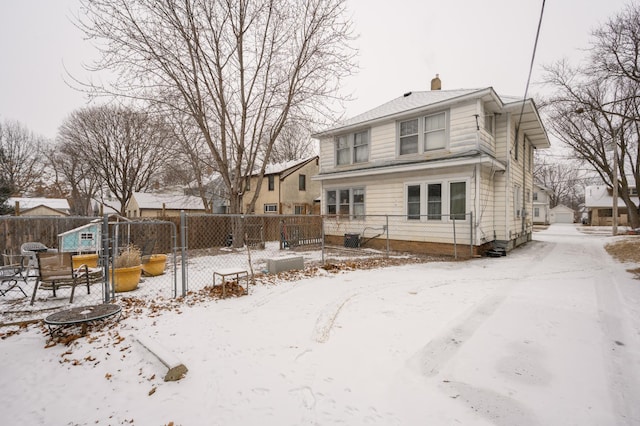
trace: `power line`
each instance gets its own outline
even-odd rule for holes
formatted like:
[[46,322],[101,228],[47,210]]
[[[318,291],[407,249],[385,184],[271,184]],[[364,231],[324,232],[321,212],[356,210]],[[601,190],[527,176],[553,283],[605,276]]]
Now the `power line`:
[[518,123],[517,129],[521,128],[520,127],[524,110],[526,98],[527,98],[531,78],[535,59],[538,42],[543,18],[545,3],[546,0],[542,0],[542,5],[538,24],[531,61],[524,95],[521,108],[521,111]]

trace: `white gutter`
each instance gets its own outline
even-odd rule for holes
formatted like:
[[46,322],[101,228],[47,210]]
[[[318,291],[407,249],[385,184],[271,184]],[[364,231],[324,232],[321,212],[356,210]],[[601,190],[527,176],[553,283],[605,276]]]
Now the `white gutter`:
[[450,159],[439,161],[428,161],[411,164],[401,164],[389,166],[383,166],[361,169],[314,175],[311,179],[315,181],[321,181],[347,178],[377,176],[391,173],[420,171],[448,167],[463,166],[481,164],[487,164],[492,166],[499,170],[505,170],[505,165],[494,158],[483,153],[479,156]]

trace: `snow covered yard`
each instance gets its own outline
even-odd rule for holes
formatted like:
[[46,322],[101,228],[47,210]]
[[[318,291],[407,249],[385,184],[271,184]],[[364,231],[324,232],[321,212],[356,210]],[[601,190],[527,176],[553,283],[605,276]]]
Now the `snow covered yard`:
[[[14,424],[45,425],[135,424],[140,425],[260,425],[344,424],[415,425],[640,425],[640,285],[624,265],[611,259],[602,247],[613,237],[580,234],[573,225],[555,225],[534,235],[534,241],[502,258],[486,258],[463,262],[439,262],[335,273],[326,272],[307,279],[251,287],[250,296],[178,306],[168,310],[143,308],[132,309],[121,322],[70,342],[47,346],[50,337],[41,325],[1,339],[0,398],[4,417]],[[147,336],[171,350],[190,371],[178,382],[163,382],[164,367],[134,341],[136,336]]]

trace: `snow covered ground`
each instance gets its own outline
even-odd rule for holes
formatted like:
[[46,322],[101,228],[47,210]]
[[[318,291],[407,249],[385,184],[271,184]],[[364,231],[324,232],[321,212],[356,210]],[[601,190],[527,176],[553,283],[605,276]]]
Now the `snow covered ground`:
[[[211,301],[161,312],[142,310],[111,327],[96,331],[67,345],[59,343],[47,348],[48,333],[39,325],[0,340],[0,400],[4,419],[19,425],[167,425],[372,425],[640,425],[640,286],[623,265],[609,258],[602,246],[614,237],[580,234],[573,225],[554,225],[534,235],[534,241],[502,258],[484,258],[464,262],[428,263],[324,275],[298,281],[252,287],[249,297]],[[178,382],[163,382],[164,367],[134,340],[136,336],[148,337],[172,351],[190,371]]]

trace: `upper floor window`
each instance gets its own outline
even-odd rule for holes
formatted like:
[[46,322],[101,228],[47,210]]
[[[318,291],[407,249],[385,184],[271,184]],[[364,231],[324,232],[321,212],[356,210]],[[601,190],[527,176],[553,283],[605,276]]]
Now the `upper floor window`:
[[413,154],[445,148],[447,144],[447,115],[444,111],[440,113],[404,121],[398,123],[398,135],[399,145],[398,149],[399,155]]
[[494,136],[495,120],[495,115],[493,114],[487,114],[486,116],[485,114],[484,124],[484,128],[487,133],[493,136]]
[[535,191],[533,193],[533,201],[538,201],[538,193],[539,192]]
[[345,135],[341,135],[336,138],[336,164],[339,165],[351,164],[367,162],[369,158],[369,130],[365,130]]
[[445,112],[430,116],[424,118],[425,124],[424,151],[445,148],[446,144],[446,135]]
[[269,175],[268,178],[268,190],[270,191],[274,191],[275,182],[274,175]]
[[299,191],[306,191],[306,175],[304,174],[300,174],[299,177]]

